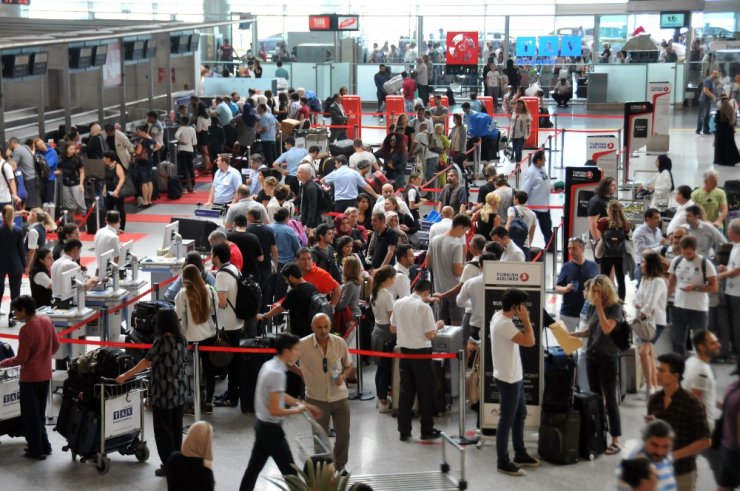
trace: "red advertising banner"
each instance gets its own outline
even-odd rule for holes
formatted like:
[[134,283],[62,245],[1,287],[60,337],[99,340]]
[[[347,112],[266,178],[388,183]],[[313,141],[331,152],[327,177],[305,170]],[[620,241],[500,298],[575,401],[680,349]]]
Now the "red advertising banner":
[[478,31],[470,31],[468,32],[447,32],[446,64],[451,65],[476,65],[478,61]]
[[309,15],[309,31],[330,31],[332,28],[331,21],[332,17],[329,15]]

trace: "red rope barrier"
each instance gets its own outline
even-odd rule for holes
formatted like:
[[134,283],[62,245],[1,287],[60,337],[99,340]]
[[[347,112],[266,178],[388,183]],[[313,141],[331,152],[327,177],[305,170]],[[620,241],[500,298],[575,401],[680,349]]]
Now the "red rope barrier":
[[102,313],[98,312],[90,318],[86,320],[80,322],[58,333],[57,337],[61,338],[65,337],[80,328],[102,317]]

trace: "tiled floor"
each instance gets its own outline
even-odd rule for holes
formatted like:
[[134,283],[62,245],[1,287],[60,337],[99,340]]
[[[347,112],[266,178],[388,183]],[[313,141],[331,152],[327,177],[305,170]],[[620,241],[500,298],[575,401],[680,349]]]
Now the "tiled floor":
[[[119,490],[149,490],[166,488],[164,481],[154,476],[154,469],[159,463],[151,429],[151,417],[146,414],[146,430],[152,456],[147,464],[138,464],[133,457],[113,455],[110,473],[102,477],[91,464],[73,463],[69,454],[61,451],[65,439],[53,432],[49,433],[55,453],[44,462],[31,462],[21,458],[25,441],[0,436],[0,460],[3,470],[2,491],[12,491],[33,488],[41,490],[92,489]],[[352,401],[352,438],[348,470],[355,474],[379,474],[415,471],[438,473],[441,454],[440,444],[400,443],[392,416],[377,414],[374,401]],[[545,464],[521,478],[506,477],[495,472],[495,447],[488,445],[479,450],[473,447],[466,449],[466,469],[469,489],[484,490],[517,488],[522,491],[543,489],[558,490],[586,489],[591,490],[614,489],[614,468],[620,457],[601,457],[593,461],[562,467]],[[216,409],[214,415],[204,417],[214,425],[214,468],[218,490],[237,490],[251,450],[254,416],[242,414],[238,409]],[[695,112],[678,110],[672,113],[671,150],[676,184],[699,185],[701,173],[710,166],[713,149],[712,137],[699,137],[694,134]],[[629,395],[621,407],[626,450],[638,444],[639,431],[645,411],[644,395]],[[134,252],[141,258],[152,252],[161,242],[161,224],[131,221],[126,231],[147,234],[135,243]],[[620,128],[622,121],[614,119],[596,120],[566,117],[566,111],[584,112],[582,108],[560,110],[559,127],[582,129]],[[566,165],[581,165],[585,160],[585,134],[568,133],[566,137],[563,160]],[[191,215],[194,205],[156,205],[143,213],[169,215]],[[284,425],[289,439],[310,433],[307,423],[300,418],[293,418]],[[714,489],[714,483],[705,459],[699,458],[699,490]],[[458,433],[458,414],[456,406],[449,417],[437,419],[437,426],[451,434]],[[632,161],[632,169],[651,170],[654,157],[642,154]],[[721,388],[729,379],[730,366],[714,365]],[[720,167],[723,180],[740,178],[738,169]],[[368,130],[362,136],[370,144],[381,140],[377,130]],[[17,329],[7,329],[7,316],[0,317],[0,333],[16,333]],[[373,389],[373,367],[367,367],[365,373],[368,388]],[[475,416],[467,410],[466,431],[473,431]],[[276,476],[278,469],[270,462],[262,475]],[[656,351],[661,352],[667,350],[667,337],[663,336]],[[559,166],[560,153],[552,153],[553,167]],[[536,442],[532,433],[529,437],[529,447],[536,452]],[[260,481],[257,489],[274,489],[265,481]],[[558,178],[562,177],[561,170],[553,168],[551,174]],[[562,204],[558,196],[553,196],[553,204]],[[557,300],[546,304],[556,310]],[[553,221],[558,222],[558,212],[553,211]],[[87,245],[83,255],[93,255]],[[414,435],[418,437],[418,423],[415,422]],[[23,290],[28,292],[28,282],[24,280]],[[58,408],[59,398],[54,397],[54,406]],[[378,124],[368,117],[366,124]],[[294,445],[294,456],[299,457],[298,450]],[[450,459],[454,470],[457,460]],[[5,310],[8,301],[6,285]],[[539,234],[536,243],[541,242]]]

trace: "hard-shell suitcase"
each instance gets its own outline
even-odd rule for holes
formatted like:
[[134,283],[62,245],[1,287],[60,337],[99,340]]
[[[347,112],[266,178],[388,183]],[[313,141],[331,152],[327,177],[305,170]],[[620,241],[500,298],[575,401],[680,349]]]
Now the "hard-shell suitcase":
[[542,410],[551,413],[562,413],[570,411],[573,405],[573,398],[575,383],[575,378],[576,364],[572,357],[565,354],[561,347],[557,346],[548,347],[545,357],[545,368],[544,372],[545,384],[543,395]]
[[578,411],[557,412],[551,413],[543,411],[541,415],[541,421],[539,430],[538,453],[543,460],[554,464],[563,465],[577,463],[579,455],[579,444],[581,424],[581,419]]
[[158,186],[160,193],[168,190],[168,178],[173,177],[178,178],[177,168],[176,164],[168,161],[163,161],[158,164],[157,169],[157,178]]
[[141,301],[135,304],[131,318],[131,323],[133,330],[138,331],[144,338],[150,338],[153,336],[155,323],[158,312],[162,309],[174,309],[174,303],[163,300],[155,301]]
[[580,431],[579,454],[584,460],[591,460],[604,453],[607,447],[606,434],[606,426],[604,412],[604,405],[601,397],[594,393],[588,392],[580,392],[575,394],[574,407],[580,414]]
[[116,348],[107,348],[105,347],[100,349],[97,360],[97,368],[99,376],[108,379],[114,379],[134,367],[133,357],[123,350]]
[[353,140],[351,139],[346,139],[342,140],[338,140],[330,143],[329,148],[330,154],[334,157],[341,155],[343,155],[348,158],[354,153]]

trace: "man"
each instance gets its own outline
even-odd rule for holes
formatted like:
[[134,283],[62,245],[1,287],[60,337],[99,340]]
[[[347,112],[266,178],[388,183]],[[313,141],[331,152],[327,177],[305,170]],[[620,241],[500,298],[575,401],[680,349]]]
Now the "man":
[[9,205],[15,207],[16,203],[20,203],[21,199],[17,193],[17,186],[13,169],[10,163],[5,161],[2,155],[0,155],[0,173],[2,174],[2,178],[0,178],[0,208]]
[[275,71],[275,78],[283,78],[287,81],[288,80],[290,80],[290,75],[287,70],[283,67],[283,63],[282,61],[278,61],[276,65],[278,67]]
[[709,76],[704,79],[699,97],[699,107],[696,132],[697,135],[707,135],[711,134],[709,124],[710,110],[716,104],[718,96],[717,93],[717,88],[715,84],[719,77],[719,70],[713,69]]
[[702,209],[697,205],[693,205],[686,208],[685,216],[687,225],[688,235],[696,238],[697,244],[697,253],[706,258],[712,258],[718,251],[720,246],[728,241],[725,238],[716,227],[702,219]]
[[[84,151],[87,158],[92,159],[103,159],[103,153],[107,151],[105,139],[101,136],[101,125],[95,123],[90,126],[90,134],[87,145],[85,146]],[[150,136],[154,138],[154,134],[150,132]],[[149,118],[147,114],[147,122],[149,122]],[[156,120],[156,111],[155,113],[155,122]],[[161,132],[160,134],[160,140],[161,138]]]
[[486,181],[486,182],[479,187],[477,199],[477,205],[484,205],[487,194],[496,190],[496,181],[498,176],[497,171],[495,164],[489,164],[485,166],[483,171]]
[[[500,256],[494,253],[485,251],[480,253],[478,258],[479,270],[477,274],[466,275],[465,269],[460,279],[466,278],[456,298],[457,306],[466,308],[463,320],[463,344],[466,354],[466,361],[468,360],[471,350],[475,350],[480,340],[480,334],[485,322],[483,316],[485,297],[484,278],[482,274],[482,267],[483,261],[498,261]],[[466,267],[473,265],[469,262]]]
[[404,100],[404,106],[405,112],[409,113],[413,111],[414,105],[414,97],[416,89],[416,84],[406,71],[401,72],[402,80],[402,92]]
[[[238,268],[230,262],[230,247],[224,243],[219,243],[212,247],[212,262],[216,271],[217,310],[216,310],[219,329],[223,329],[232,347],[239,348],[241,335],[245,323],[236,316],[235,308],[237,299],[238,283],[240,272]],[[227,391],[219,397],[214,399],[214,405],[220,407],[234,407],[238,404],[241,356],[233,356],[228,368],[228,380]],[[253,337],[256,333],[251,333]]]
[[423,168],[424,180],[428,182],[434,179],[435,172],[438,166],[439,160],[439,154],[434,152],[431,148],[434,146],[433,142],[436,137],[430,130],[431,126],[427,120],[423,119],[424,108],[419,105],[416,110],[422,112],[422,119],[415,118],[411,121],[418,128],[414,134],[409,136],[412,138],[412,152],[416,160]]
[[19,332],[17,356],[0,361],[0,368],[20,366],[19,390],[21,414],[24,432],[28,445],[23,456],[32,460],[45,460],[52,452],[46,429],[46,407],[50,381],[52,377],[51,365],[52,357],[58,350],[60,345],[52,322],[47,316],[36,316],[36,304],[30,296],[22,295],[12,300],[11,307],[18,320],[24,323]]
[[304,148],[296,148],[294,137],[287,137],[284,142],[286,150],[273,162],[272,167],[279,170],[283,175],[285,179],[285,184],[289,186],[294,194],[298,194],[299,189],[299,185],[297,177],[297,170],[302,160],[308,155],[308,151]]
[[713,169],[709,169],[703,173],[703,186],[693,191],[691,197],[695,204],[701,206],[704,211],[704,218],[715,225],[718,229],[722,229],[724,225],[724,221],[727,217],[729,212],[727,197],[723,189],[718,188],[719,178],[719,173]]
[[276,144],[276,138],[280,131],[280,124],[275,117],[268,110],[266,104],[259,104],[257,107],[258,122],[256,128],[256,134],[259,135],[262,143],[263,153],[265,160],[268,164],[272,164],[275,160],[277,155]]
[[273,281],[274,297],[279,299],[285,296],[287,285],[284,276],[280,273],[286,265],[294,261],[297,253],[301,246],[297,233],[288,223],[290,213],[286,208],[281,208],[276,211],[274,216],[275,220],[271,226],[273,232],[275,236],[275,240],[278,253],[278,263],[275,275]]
[[377,107],[377,112],[380,113],[379,117],[382,122],[383,119],[383,112],[385,108],[385,99],[387,94],[383,86],[391,77],[390,69],[383,64],[380,64],[378,71],[374,76],[374,83],[376,87]]
[[447,122],[449,111],[449,109],[443,105],[442,100],[441,94],[435,94],[434,99],[435,105],[430,109],[432,123],[435,125],[438,124],[443,124],[446,129],[447,127]]
[[[375,213],[381,212],[385,213],[385,200],[391,196],[395,196],[395,191],[392,183],[385,183],[381,188],[381,194],[383,195],[378,198],[373,208],[372,212]],[[398,203],[400,212],[406,215],[412,215],[407,205],[404,200],[400,199],[399,198]]]
[[394,299],[408,297],[411,293],[411,275],[410,268],[415,264],[415,260],[413,248],[410,244],[402,244],[397,246],[395,253],[396,257],[396,263],[394,266],[396,273],[392,287],[388,289]]
[[[523,373],[520,350],[520,346],[527,348],[535,346],[536,341],[527,306],[529,299],[528,293],[515,288],[507,290],[502,297],[501,310],[496,312],[490,322],[491,356],[494,369],[493,376],[500,395],[500,412],[496,434],[497,460],[497,471],[512,476],[524,476],[521,466],[539,466],[539,461],[529,456],[524,444],[524,424],[527,412],[524,390]],[[510,432],[515,453],[513,462],[509,459],[508,445]],[[512,321],[516,315],[523,326],[522,331]]]
[[217,96],[215,100],[216,104],[215,110],[211,111],[211,116],[216,116],[221,126],[225,127],[230,124],[233,117],[229,104],[226,98],[221,96]]
[[492,65],[494,64],[489,64],[489,69],[485,77],[486,86],[487,90],[487,95],[492,97],[493,107],[495,112],[497,106],[497,102],[500,96],[501,75],[497,69]]
[[353,142],[354,153],[349,158],[349,168],[359,170],[361,161],[370,164],[368,167],[372,166],[374,171],[380,170],[380,166],[377,164],[377,160],[372,152],[367,151],[361,139],[357,138]]
[[159,163],[159,154],[164,148],[164,129],[158,118],[158,113],[155,111],[148,111],[146,120],[148,127],[147,133],[155,142],[153,150],[155,157],[154,163]]
[[[661,420],[655,420],[645,425],[641,431],[642,445],[637,447],[626,455],[624,459],[634,459],[641,458],[649,460],[655,468],[657,476],[657,484],[654,491],[675,491],[676,485],[673,463],[673,458],[671,453],[675,436],[673,430],[669,424]],[[618,491],[631,491],[619,482],[617,486]],[[621,466],[617,466],[617,474],[621,474]]]
[[[737,423],[733,425],[724,423],[720,446],[720,454],[721,460],[719,468],[715,475],[718,486],[718,491],[732,491],[740,486],[740,468],[737,464],[740,459],[740,436]],[[737,422],[740,417],[740,358],[738,358],[736,368],[729,374],[735,376],[728,384],[724,392],[724,396],[722,405],[724,421],[733,421]]]
[[666,229],[666,235],[670,235],[678,228],[686,225],[686,209],[690,206],[696,205],[691,198],[692,191],[690,187],[686,185],[681,185],[676,188],[674,195],[675,200],[678,205],[673,216]]
[[412,64],[418,58],[416,47],[416,43],[412,41],[407,46],[404,54],[403,63],[407,65]]
[[688,235],[680,240],[681,255],[674,259],[669,269],[670,275],[668,289],[668,297],[675,294],[674,305],[670,312],[671,323],[671,338],[673,351],[685,357],[686,353],[686,342],[690,329],[706,329],[708,321],[708,293],[714,293],[718,291],[718,284],[715,267],[709,260],[697,254],[697,239]]
[[[500,175],[495,179],[494,184],[495,187],[494,192],[499,195],[500,200],[498,212],[497,212],[500,217],[507,216],[508,210],[514,203],[514,191],[509,184],[506,175]],[[485,203],[485,197],[483,197],[483,201],[479,196],[479,203]],[[530,244],[531,242],[533,236],[530,236]],[[524,203],[518,203],[523,206]],[[533,213],[532,216],[536,216]]]
[[224,218],[224,226],[227,230],[231,230],[234,226],[234,220],[237,216],[242,215],[247,216],[248,210],[257,210],[260,214],[260,219],[263,223],[270,224],[270,216],[267,212],[267,208],[262,203],[254,200],[247,184],[241,184],[236,190],[236,197],[238,201],[229,207]]
[[241,272],[243,265],[243,257],[240,249],[235,243],[231,242],[227,239],[227,233],[221,229],[216,229],[210,233],[208,238],[209,244],[212,248],[216,245],[222,243],[228,245],[230,252],[230,263],[236,267]]
[[315,418],[322,418],[322,411],[308,403],[302,403],[286,393],[287,371],[300,359],[299,338],[292,334],[282,333],[276,338],[274,346],[277,355],[261,367],[257,381],[254,403],[256,420],[255,431],[255,440],[250,460],[240,485],[240,491],[254,491],[260,473],[268,458],[272,457],[283,475],[296,475],[289,444],[286,439],[282,424],[285,417],[307,411]]
[[310,249],[306,248],[300,248],[296,254],[296,261],[305,280],[314,286],[319,293],[328,297],[330,303],[334,308],[338,304],[341,294],[341,285],[333,279],[330,273],[320,268],[313,262],[313,258]]
[[[432,440],[440,437],[441,432],[434,428],[433,414],[435,405],[435,389],[433,360],[429,359],[417,359],[401,358],[400,363],[400,390],[398,412],[398,429],[401,441],[406,442],[411,437],[412,423],[412,407],[417,399],[421,428],[421,440]],[[396,301],[390,321],[390,331],[397,336],[397,345],[402,353],[415,355],[432,353],[432,341],[438,329],[445,327],[441,320],[435,324],[433,312],[428,303],[432,286],[428,280],[419,280],[416,284],[412,295]]]
[[550,210],[544,207],[550,207],[550,197],[552,186],[550,179],[544,169],[546,159],[544,150],[539,150],[533,155],[532,164],[525,171],[521,190],[527,193],[528,197],[528,202],[530,206],[540,208],[533,210],[537,218],[544,240],[545,245],[544,249],[550,247],[549,251],[556,249],[556,244],[550,244],[550,240],[552,236],[552,224]]
[[740,247],[740,219],[733,219],[728,226],[728,236],[733,245],[727,266],[721,264],[718,268],[718,281],[726,280],[725,289],[725,302],[728,307],[730,331],[730,338],[732,342],[732,346],[736,359],[740,360]]
[[385,213],[381,212],[374,212],[371,217],[371,222],[376,238],[375,245],[371,257],[371,267],[374,270],[386,265],[393,264],[393,260],[396,247],[398,244],[398,236],[397,232],[387,226]]
[[648,403],[648,415],[645,420],[663,420],[671,426],[675,434],[672,456],[674,461],[675,477],[678,491],[692,491],[696,488],[697,472],[695,456],[711,446],[711,434],[707,423],[704,409],[700,401],[692,394],[682,388],[680,384],[684,371],[683,357],[676,353],[668,353],[658,356],[657,381],[663,389],[650,396]]
[[[457,286],[460,281],[465,261],[465,245],[460,239],[464,237],[471,224],[470,218],[463,214],[457,214],[452,222],[452,227],[444,234],[436,237],[430,242],[427,257],[427,267],[433,274],[434,290],[440,293],[447,292]],[[462,325],[463,309],[457,306],[454,296],[440,299],[439,319],[444,321],[445,325]]]
[[260,278],[263,294],[263,303],[266,307],[272,289],[265,289],[272,284],[272,273],[279,271],[278,266],[279,253],[276,240],[275,234],[271,227],[262,222],[262,215],[260,211],[256,209],[252,209],[247,212],[247,217],[248,224],[247,231],[255,236],[259,241],[261,249],[264,255],[263,261],[259,264]]
[[262,248],[262,244],[255,234],[247,230],[248,226],[248,218],[243,215],[239,215],[234,220],[234,226],[233,231],[228,232],[226,236],[230,244],[235,244],[238,248],[241,254],[242,260],[242,264],[239,269],[242,276],[250,276],[258,283],[266,282],[268,278],[262,276],[263,269],[262,265],[266,263],[269,269],[270,263],[266,256],[270,251]]
[[312,331],[310,313],[312,296],[318,292],[315,286],[305,280],[300,268],[297,263],[288,263],[281,271],[281,275],[283,276],[290,287],[286,296],[266,313],[257,315],[257,320],[262,321],[266,319],[270,319],[286,311],[290,313],[290,319],[289,328],[291,333],[297,336],[304,337],[310,335]]
[[305,163],[298,166],[297,175],[299,183],[298,203],[301,223],[309,230],[315,228],[322,220],[318,207],[320,198],[321,191],[318,186],[312,179],[312,174],[313,168],[311,164]]
[[568,107],[568,103],[573,95],[573,89],[568,77],[568,72],[563,70],[563,76],[560,77],[554,88],[552,96],[556,102],[558,107]]
[[236,203],[238,198],[237,194],[237,190],[242,184],[242,179],[238,170],[230,166],[230,154],[219,154],[217,158],[217,164],[218,168],[214,175],[213,183],[210,190],[208,200],[204,206],[210,206],[214,204],[220,206]]
[[357,190],[363,190],[374,198],[378,198],[377,194],[370,185],[362,177],[358,171],[350,168],[346,157],[341,155],[335,158],[335,170],[332,171],[322,179],[322,183],[334,186],[334,212],[343,213],[348,207],[355,206],[359,192]]
[[335,229],[322,222],[314,231],[316,243],[310,248],[313,262],[320,268],[330,273],[333,278],[338,282],[342,281],[341,272],[337,264],[335,257],[335,252],[333,246]]
[[635,273],[635,277],[639,280],[642,275],[640,266],[643,256],[647,252],[657,252],[664,242],[660,228],[661,218],[660,212],[654,208],[649,208],[644,213],[644,223],[636,228],[632,237],[634,249]]
[[447,175],[447,182],[442,191],[440,201],[437,207],[439,212],[446,206],[450,206],[455,213],[463,213],[466,211],[468,202],[468,196],[465,188],[460,182],[460,177],[457,170],[453,168],[448,170]]
[[341,94],[338,93],[334,95],[332,104],[329,107],[329,111],[331,123],[330,134],[330,142],[347,139],[346,127],[348,120],[348,118],[342,104],[343,99]]
[[[694,333],[692,340],[695,352],[694,356],[688,358],[685,363],[684,377],[680,384],[684,389],[694,395],[703,405],[706,415],[706,422],[711,432],[714,429],[718,406],[717,393],[717,382],[711,366],[712,360],[720,354],[721,345],[716,336],[708,330],[699,330]],[[711,468],[715,467],[713,460],[706,454],[707,459],[710,460]]]
[[429,236],[429,244],[436,237],[444,234],[449,231],[452,226],[452,220],[455,215],[453,208],[449,206],[445,206],[441,208],[440,214],[441,220],[430,227]]
[[336,435],[333,449],[334,465],[336,471],[341,473],[347,465],[350,439],[350,412],[346,380],[350,373],[352,365],[347,345],[342,337],[331,334],[331,319],[326,314],[320,313],[314,316],[311,322],[312,334],[302,338],[298,346],[300,354],[299,370],[306,387],[306,402],[318,408],[322,414],[317,421],[325,431],[329,433],[329,424],[330,418]]
[[41,186],[45,186],[45,183],[40,183],[37,177],[35,167],[35,160],[31,151],[24,145],[23,146],[15,136],[9,139],[8,145],[7,158],[17,163],[24,179],[24,184],[27,192],[26,207],[29,209],[42,206],[40,192]]
[[[134,146],[133,145],[125,133],[116,129],[114,125],[108,123],[104,128],[106,135],[107,144],[109,149],[115,151],[118,161],[121,162],[124,168],[128,169],[134,150]],[[199,99],[196,99],[200,104]]]
[[[62,274],[79,266],[78,262],[81,254],[82,244],[78,239],[69,239],[64,246],[64,252],[62,256],[52,264],[51,270],[52,290],[52,297],[62,300],[69,300],[69,298],[64,298],[63,294],[69,289]],[[85,281],[84,287],[87,291],[94,285],[98,283],[97,278],[91,277]]]
[[518,215],[524,222],[529,231],[521,248],[525,255],[525,259],[529,259],[531,255],[530,253],[531,245],[534,237],[534,233],[537,227],[537,218],[534,211],[525,206],[528,201],[528,196],[526,192],[522,191],[516,191],[513,195],[513,205],[509,207],[506,211],[507,220],[505,225],[506,231],[511,231],[512,224]]
[[499,243],[505,248],[501,257],[501,261],[506,261],[523,262],[526,260],[524,252],[512,241],[507,229],[502,226],[496,226],[491,232],[491,239],[495,242]]
[[562,265],[556,283],[555,292],[562,296],[560,312],[560,319],[566,326],[570,332],[577,331],[579,324],[581,311],[585,301],[584,297],[585,283],[600,274],[599,266],[593,261],[586,259],[585,254],[585,242],[579,237],[569,238],[567,250],[571,260]]
[[416,59],[416,65],[415,72],[416,76],[415,81],[418,88],[419,97],[422,101],[425,107],[429,105],[429,78],[426,64],[423,59],[420,57]]
[[[94,237],[94,249],[97,256],[110,250],[114,250],[113,261],[118,263],[120,255],[120,242],[119,235],[120,215],[118,211],[107,211],[105,215],[106,226],[98,230]],[[98,276],[104,277],[105,272],[98,271]]]

